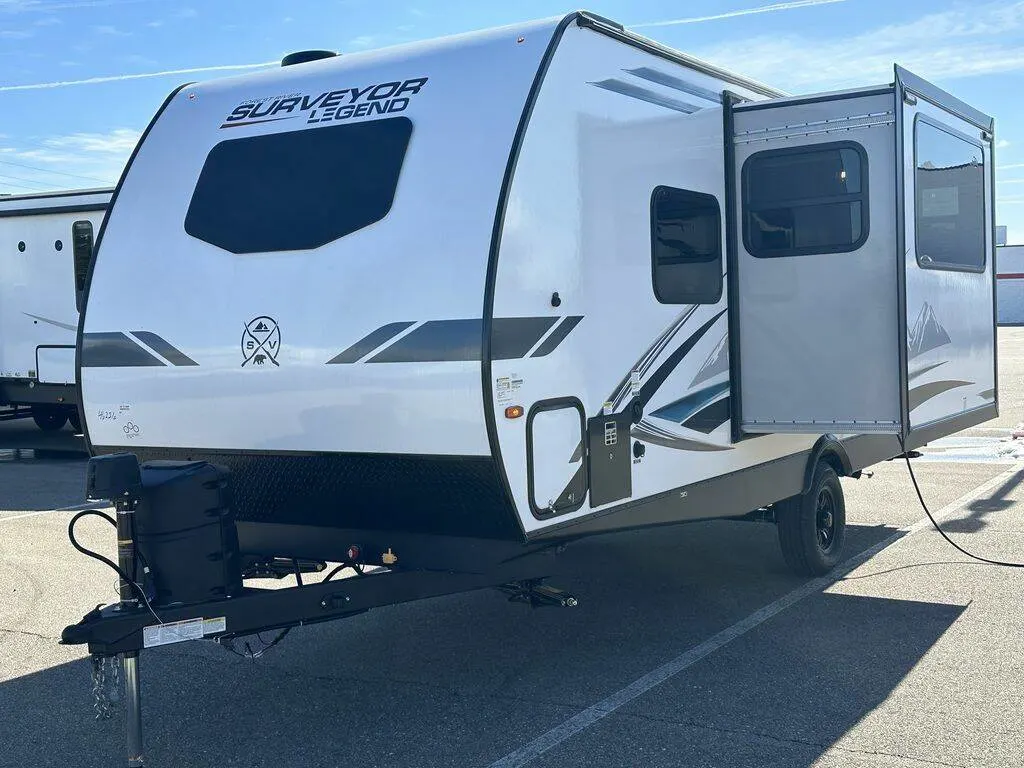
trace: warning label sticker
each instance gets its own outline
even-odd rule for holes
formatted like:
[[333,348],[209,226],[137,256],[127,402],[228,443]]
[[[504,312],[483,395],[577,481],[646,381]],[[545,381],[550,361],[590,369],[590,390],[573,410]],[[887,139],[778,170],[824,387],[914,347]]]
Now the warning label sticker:
[[205,619],[201,617],[192,619],[149,626],[143,628],[143,647],[147,648],[199,639],[207,635],[221,633],[226,631],[226,617],[222,617]]

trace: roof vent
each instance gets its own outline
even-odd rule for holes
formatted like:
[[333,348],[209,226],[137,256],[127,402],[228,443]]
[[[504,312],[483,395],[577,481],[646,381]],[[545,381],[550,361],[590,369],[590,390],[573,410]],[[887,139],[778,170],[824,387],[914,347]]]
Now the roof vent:
[[282,67],[323,59],[329,58],[339,55],[335,52],[326,50],[308,50],[290,53],[284,56],[281,62]]

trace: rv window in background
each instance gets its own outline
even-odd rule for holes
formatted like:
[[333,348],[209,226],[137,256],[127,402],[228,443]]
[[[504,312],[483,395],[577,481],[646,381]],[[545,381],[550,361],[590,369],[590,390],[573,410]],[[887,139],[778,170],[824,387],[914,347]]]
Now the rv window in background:
[[916,256],[922,268],[982,271],[985,263],[984,187],[985,186],[982,146],[923,119],[919,114],[915,120]]
[[213,147],[202,169],[183,224],[187,234],[226,250],[238,254],[314,249],[385,218],[391,207],[413,126],[407,117],[391,118],[226,140]]
[[746,249],[753,256],[763,258],[850,252],[858,249],[866,241],[869,230],[868,201],[868,161],[863,147],[855,142],[837,142],[759,152],[748,158],[742,172],[743,204],[743,236]]
[[722,294],[722,262],[720,209],[717,199],[712,195],[660,186],[653,191],[651,207],[652,271],[654,292],[659,302],[667,304],[698,304],[718,302]]
[[72,244],[74,273],[76,297],[76,307],[80,311],[89,269],[92,260],[94,243],[93,234],[93,224],[88,220],[79,220],[72,223]]

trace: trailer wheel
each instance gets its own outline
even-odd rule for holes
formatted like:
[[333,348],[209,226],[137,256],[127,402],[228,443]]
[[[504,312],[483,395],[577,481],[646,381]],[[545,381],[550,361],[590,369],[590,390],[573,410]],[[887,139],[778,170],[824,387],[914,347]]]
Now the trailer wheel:
[[69,412],[68,417],[69,422],[76,434],[82,434],[82,424],[79,409],[75,408]]
[[54,406],[32,406],[31,411],[32,417],[37,426],[42,430],[47,432],[59,430],[64,426],[68,419],[66,412],[61,408]]
[[826,574],[840,561],[845,540],[845,504],[841,485],[835,470],[824,461],[817,464],[809,491],[775,504],[779,540],[784,558],[791,569],[800,576],[818,576]]

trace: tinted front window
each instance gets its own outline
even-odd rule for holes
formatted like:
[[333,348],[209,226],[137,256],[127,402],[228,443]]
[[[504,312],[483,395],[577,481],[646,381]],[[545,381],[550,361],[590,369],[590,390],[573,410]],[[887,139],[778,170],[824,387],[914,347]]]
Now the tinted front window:
[[685,304],[716,303],[721,297],[722,285],[721,221],[718,200],[712,195],[667,187],[657,187],[652,198],[652,269],[655,295],[660,302]]
[[186,233],[236,254],[313,249],[356,231],[385,217],[391,207],[412,129],[412,122],[404,116],[385,119],[221,141],[211,150],[201,171],[185,220]]
[[984,187],[984,166],[981,146],[918,119],[915,128],[916,184],[916,251],[919,264],[923,267],[980,270],[985,262]]
[[867,159],[862,147],[853,141],[755,153],[747,160],[743,169],[744,241],[748,252],[757,257],[772,257],[845,252],[855,250],[863,244],[868,234]]

